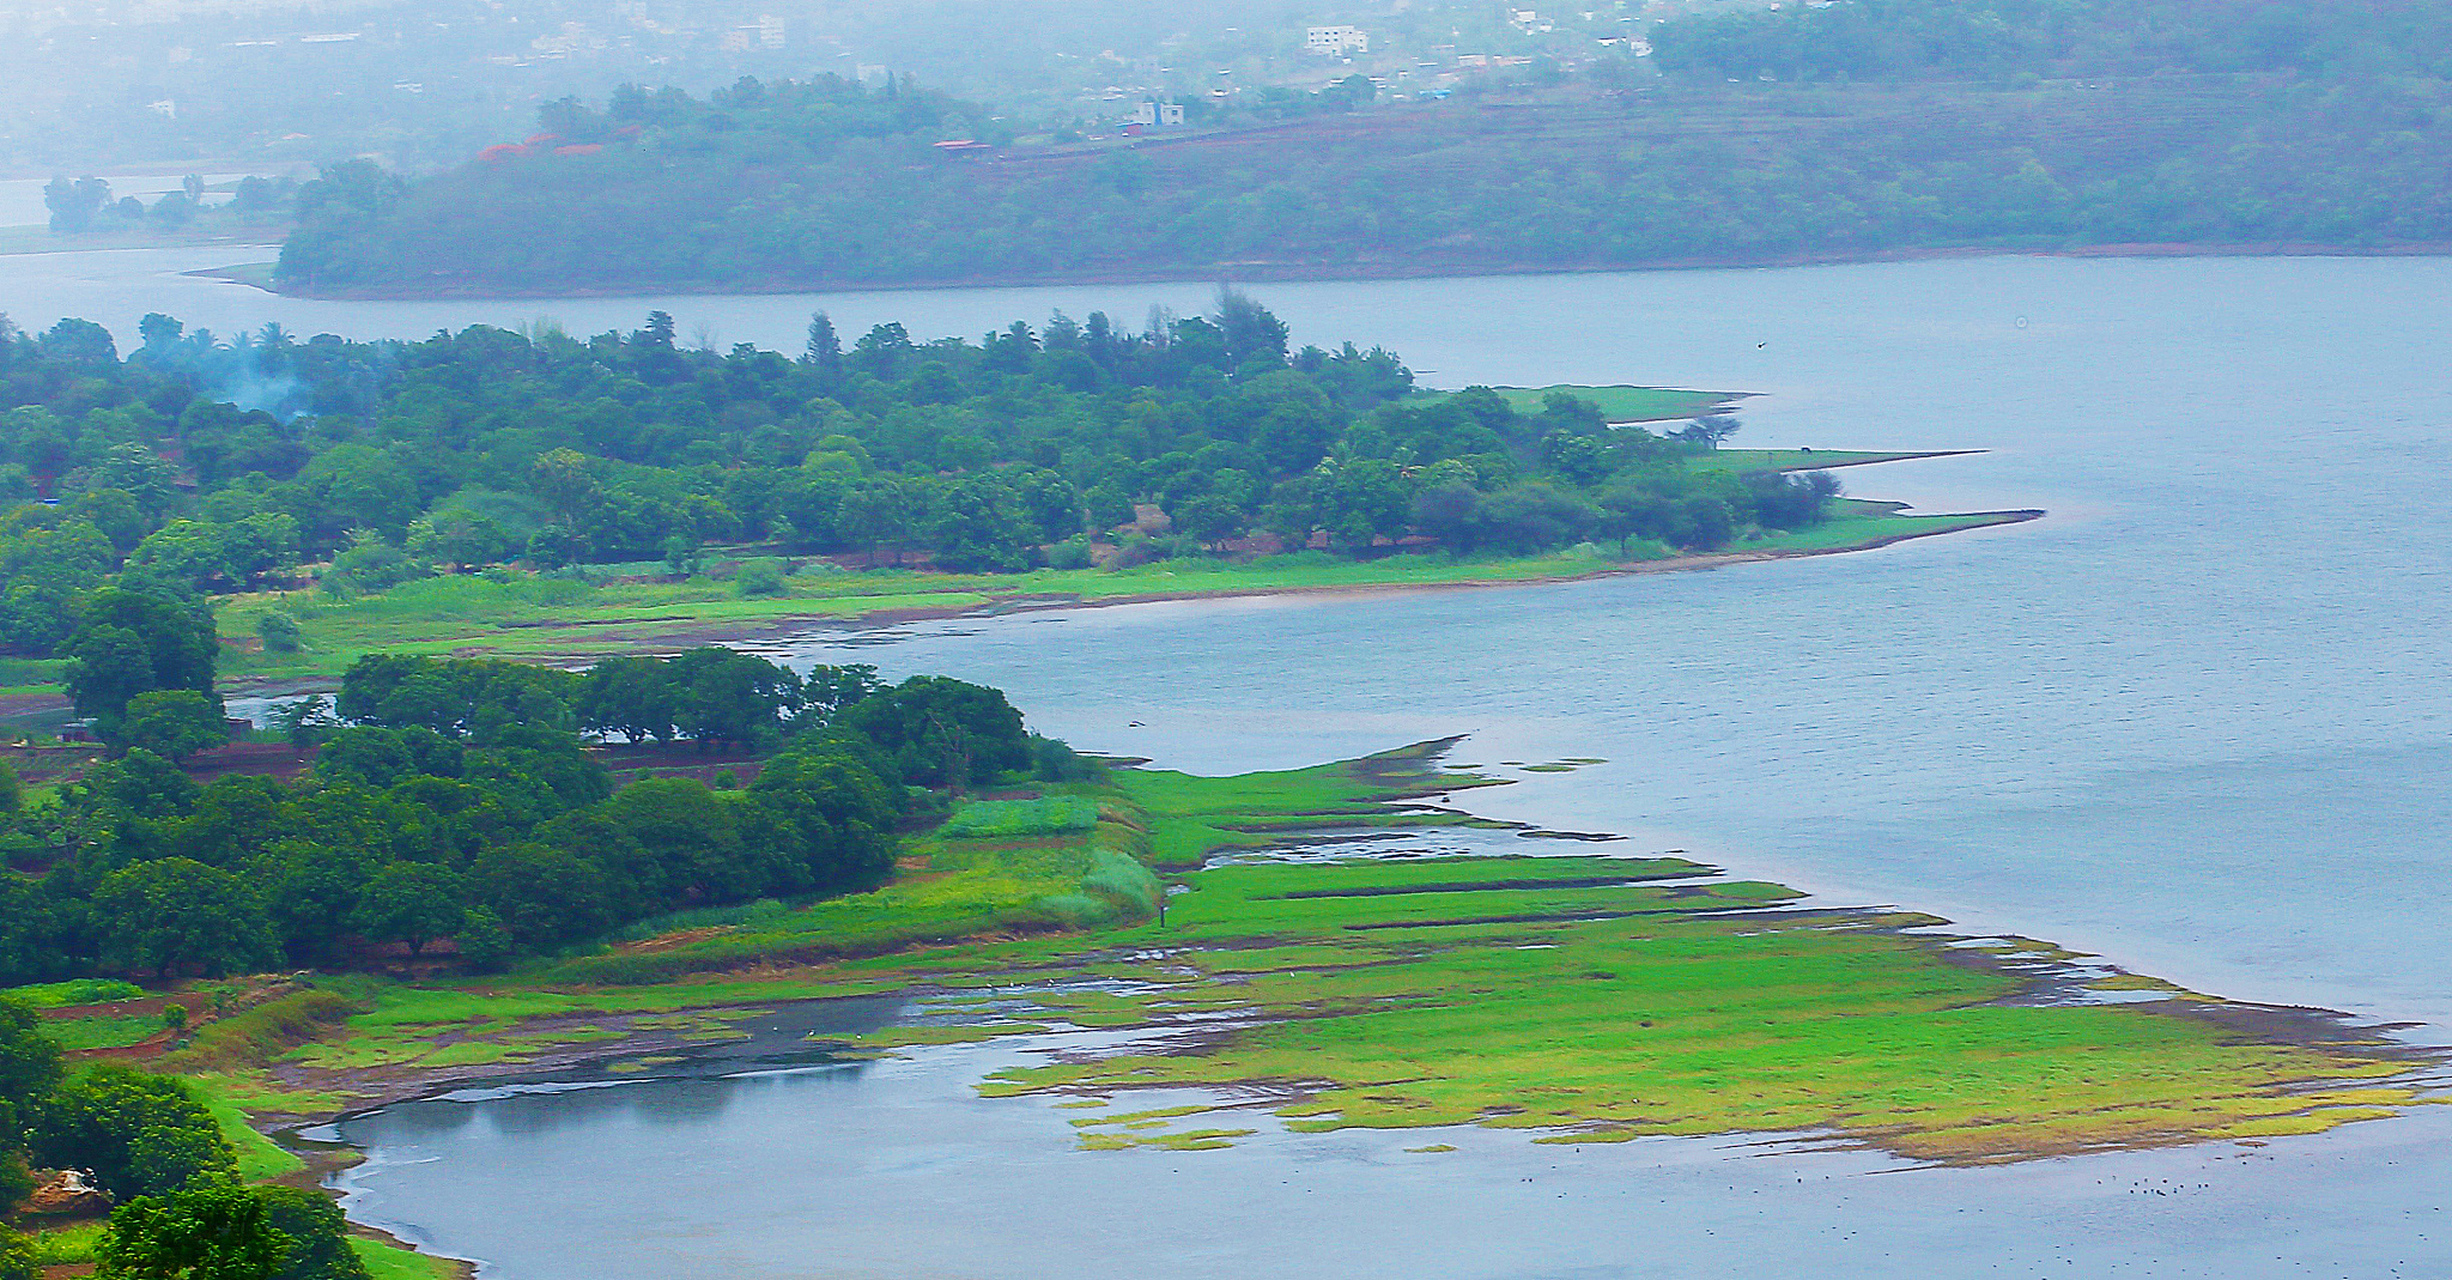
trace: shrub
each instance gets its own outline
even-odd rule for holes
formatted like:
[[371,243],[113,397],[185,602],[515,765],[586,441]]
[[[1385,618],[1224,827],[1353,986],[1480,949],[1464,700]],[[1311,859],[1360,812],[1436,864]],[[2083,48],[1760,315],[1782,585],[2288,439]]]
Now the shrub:
[[1064,742],[1033,733],[1027,737],[1034,776],[1040,781],[1052,783],[1098,781],[1105,777],[1105,767],[1101,761],[1079,754]]
[[379,593],[397,585],[433,575],[431,566],[410,557],[399,548],[371,531],[352,530],[353,545],[336,556],[320,582],[326,593],[344,598]]
[[1126,536],[1120,544],[1115,555],[1109,559],[1105,567],[1111,570],[1121,570],[1137,567],[1163,558],[1163,551],[1157,542],[1144,534],[1134,533]]
[[1089,870],[1082,882],[1082,890],[1112,903],[1124,914],[1137,919],[1154,913],[1164,894],[1164,886],[1150,870],[1134,859],[1110,849],[1093,849]]
[[229,741],[229,732],[218,700],[193,689],[164,689],[139,694],[131,700],[119,734],[128,747],[147,749],[174,762]]
[[237,1158],[205,1105],[185,1082],[106,1062],[60,1086],[40,1116],[34,1145],[37,1157],[56,1164],[81,1166],[92,1171],[101,1188],[116,1198],[173,1192],[198,1174],[233,1174]]
[[736,576],[735,584],[738,592],[744,598],[784,595],[787,586],[785,575],[777,564],[770,560],[756,560],[743,565]]
[[1058,924],[1068,929],[1085,930],[1098,928],[1114,922],[1120,914],[1115,903],[1105,898],[1085,893],[1074,892],[1048,895],[1039,899],[1036,905]]
[[1090,542],[1086,536],[1078,535],[1048,547],[1046,554],[1047,567],[1063,570],[1087,569],[1093,562]]
[[275,609],[267,611],[258,618],[256,630],[265,650],[285,653],[298,651],[302,643],[302,627],[295,617],[284,611]]
[[252,1193],[263,1207],[268,1224],[289,1238],[290,1244],[280,1269],[270,1280],[368,1280],[369,1270],[348,1243],[348,1222],[339,1207],[328,1196],[312,1190],[285,1186],[255,1187]]
[[480,972],[496,972],[507,966],[515,950],[511,936],[498,915],[487,906],[479,905],[468,909],[455,939],[462,959],[471,968]]
[[0,1225],[0,1280],[37,1280],[43,1273],[43,1266],[29,1237]]

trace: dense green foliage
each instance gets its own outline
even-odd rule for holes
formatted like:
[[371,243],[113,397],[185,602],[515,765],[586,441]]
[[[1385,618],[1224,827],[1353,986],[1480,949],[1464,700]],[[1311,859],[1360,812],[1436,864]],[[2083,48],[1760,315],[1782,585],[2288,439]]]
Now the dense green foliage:
[[[366,1273],[346,1244],[346,1224],[337,1207],[320,1194],[291,1188],[247,1188],[237,1182],[238,1157],[208,1106],[186,1082],[106,1062],[69,1075],[61,1069],[59,1045],[24,1005],[0,998],[0,1175],[0,1213],[11,1211],[31,1187],[24,1174],[30,1159],[46,1166],[84,1171],[101,1190],[120,1202],[99,1245],[100,1275],[138,1280],[365,1280]],[[18,1280],[35,1274],[20,1237],[0,1230],[0,1280]]]
[[101,1189],[118,1198],[172,1192],[198,1177],[226,1177],[235,1173],[236,1155],[203,1102],[184,1081],[104,1063],[66,1080],[42,1103],[34,1134],[35,1152],[46,1165],[87,1169]]
[[209,1110],[184,1082],[107,1063],[70,1076],[62,1071],[60,1046],[30,1009],[13,999],[0,999],[0,1214],[9,1211],[32,1188],[26,1173],[29,1163],[86,1170],[101,1189],[118,1198],[174,1192],[197,1179],[227,1177],[236,1167],[236,1156]]
[[982,135],[983,109],[927,94],[888,95],[836,80],[740,84],[706,98],[625,90],[596,112],[562,101],[546,111],[544,139],[409,182],[354,161],[301,190],[301,227],[284,248],[280,278],[305,291],[413,294],[439,291],[801,286],[1213,272],[1243,276],[1577,267],[1860,253],[1917,246],[2284,242],[2370,246],[2452,239],[2452,199],[2438,178],[2452,158],[2452,15],[2423,0],[1843,0],[1678,16],[1653,29],[1657,68],[1602,62],[1581,82],[1501,104],[1483,95],[1280,125],[1082,146],[944,152],[936,142]]
[[[804,677],[745,654],[699,648],[668,659],[622,658],[581,674],[501,662],[372,655],[348,670],[337,704],[349,725],[327,729],[311,773],[293,783],[236,773],[199,786],[154,752],[135,747],[64,789],[58,801],[14,819],[15,848],[41,875],[0,874],[0,982],[45,979],[94,970],[165,977],[347,962],[368,945],[399,944],[413,957],[445,937],[479,967],[593,937],[618,924],[681,909],[866,889],[890,876],[908,785],[961,787],[1034,771],[1061,777],[1071,754],[1025,734],[1020,716],[996,690],[931,676],[882,687],[867,668],[819,668]],[[746,747],[768,753],[747,787],[713,787],[689,777],[645,777],[620,786],[581,744],[580,726],[629,741]]]
[[266,1280],[280,1274],[293,1248],[292,1238],[272,1225],[264,1203],[254,1192],[231,1181],[207,1180],[163,1195],[139,1197],[117,1207],[99,1249],[99,1275],[112,1280]]
[[[798,359],[744,345],[722,353],[684,348],[661,312],[638,331],[586,339],[476,327],[418,342],[295,341],[277,331],[227,344],[157,315],[124,362],[98,327],[70,320],[37,337],[0,331],[0,490],[19,502],[0,516],[0,644],[25,655],[74,657],[79,706],[117,743],[132,700],[161,689],[209,692],[213,638],[198,596],[297,581],[301,560],[328,557],[318,589],[339,597],[381,592],[413,579],[519,563],[541,571],[673,575],[709,571],[705,546],[759,541],[790,555],[995,572],[1308,545],[1359,556],[1414,536],[1461,551],[1541,551],[1591,538],[1716,548],[1754,525],[1789,527],[1818,520],[1827,484],[1690,468],[1722,425],[1665,440],[1562,394],[1527,412],[1487,389],[1423,398],[1398,358],[1380,349],[1289,349],[1286,325],[1248,297],[1224,291],[1212,316],[1154,319],[1134,334],[1097,315],[924,344],[890,323],[845,345],[821,315]],[[614,700],[596,721],[653,736],[726,736],[690,700]],[[197,708],[154,701],[144,730],[155,749],[188,750]],[[271,650],[299,644],[294,618],[267,613],[260,637]],[[776,593],[782,569],[763,560],[742,591]],[[229,395],[272,407],[242,412]]]

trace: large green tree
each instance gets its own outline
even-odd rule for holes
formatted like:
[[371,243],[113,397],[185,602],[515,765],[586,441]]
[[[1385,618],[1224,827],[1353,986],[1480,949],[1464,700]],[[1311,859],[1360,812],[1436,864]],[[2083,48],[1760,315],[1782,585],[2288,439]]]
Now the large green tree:
[[354,918],[359,930],[372,941],[405,943],[414,957],[431,941],[457,931],[465,917],[463,878],[448,868],[430,863],[401,861],[385,866],[365,883]]
[[109,875],[94,889],[93,900],[104,962],[114,968],[166,977],[192,969],[211,975],[262,968],[276,962],[280,952],[256,888],[237,875],[187,858],[170,857],[136,863]]
[[293,1239],[274,1225],[263,1197],[234,1181],[209,1179],[164,1194],[139,1196],[115,1209],[96,1251],[101,1262],[96,1274],[108,1280],[276,1280],[293,1252]]
[[203,692],[185,688],[153,690],[131,698],[119,734],[129,747],[148,749],[174,762],[229,741],[229,728],[219,699]]
[[204,695],[218,716],[222,707],[213,687],[217,642],[207,617],[154,596],[114,588],[94,594],[61,649],[72,660],[67,684],[78,714],[92,718],[108,740],[121,733],[131,700],[147,692],[187,689]]
[[62,1083],[40,1109],[35,1128],[35,1152],[46,1164],[90,1170],[103,1191],[120,1198],[168,1193],[201,1175],[234,1174],[237,1159],[207,1107],[184,1081],[103,1062]]
[[4,1212],[33,1188],[24,1156],[32,1121],[62,1079],[59,1044],[43,1032],[34,1012],[16,1001],[0,998],[0,1212]]
[[1028,746],[1021,716],[998,690],[941,676],[917,676],[866,698],[838,717],[839,723],[872,741],[893,759],[905,781],[960,788],[991,780],[999,772],[1028,767]]
[[273,1185],[250,1189],[262,1206],[269,1225],[289,1239],[291,1245],[281,1267],[268,1280],[369,1280],[369,1270],[349,1243],[347,1218],[329,1196],[307,1188]]

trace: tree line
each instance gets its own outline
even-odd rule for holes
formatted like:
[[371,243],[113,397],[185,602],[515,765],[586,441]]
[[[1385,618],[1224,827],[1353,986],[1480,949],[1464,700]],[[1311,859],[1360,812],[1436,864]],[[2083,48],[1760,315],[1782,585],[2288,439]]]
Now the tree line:
[[[581,673],[503,661],[372,654],[350,666],[334,703],[300,702],[281,717],[298,740],[319,743],[311,770],[295,782],[237,773],[200,786],[161,752],[135,744],[62,789],[52,803],[7,812],[0,838],[16,871],[0,875],[0,985],[107,972],[164,978],[346,964],[366,945],[399,944],[412,956],[449,937],[465,962],[482,968],[585,941],[619,925],[680,908],[859,891],[888,879],[913,788],[968,788],[1063,765],[1070,753],[1031,734],[999,691],[928,675],[885,686],[868,667],[818,668],[805,676],[744,653],[705,647],[667,658],[619,658]],[[614,778],[584,745],[581,730],[637,741],[727,747],[763,756],[749,783],[677,777]],[[193,619],[168,607],[84,624],[74,644],[114,627],[171,650],[192,638]],[[79,705],[106,723],[135,718],[107,702],[143,682],[78,685]],[[137,691],[131,702],[167,693],[207,698],[211,665],[168,673],[182,685]]]
[[[1380,348],[1291,348],[1286,325],[1257,302],[1227,290],[1207,316],[1155,315],[1135,330],[1100,314],[1015,324],[976,339],[919,340],[890,322],[848,341],[820,314],[796,356],[740,344],[724,352],[686,347],[660,312],[638,329],[585,338],[474,327],[416,342],[297,339],[277,328],[228,340],[152,315],[124,360],[107,330],[73,319],[34,336],[0,326],[0,649],[78,659],[92,679],[137,665],[117,633],[92,630],[74,651],[67,638],[107,587],[198,613],[217,594],[313,580],[330,595],[364,595],[437,574],[631,565],[625,572],[686,574],[704,567],[706,546],[746,544],[849,563],[991,572],[1246,552],[1255,544],[1367,557],[1408,539],[1463,554],[1535,552],[1586,540],[1710,550],[1756,529],[1813,523],[1833,489],[1827,482],[1690,467],[1730,425],[1721,420],[1676,440],[1605,420],[1590,403],[1560,394],[1528,413],[1489,389],[1421,396],[1401,359]],[[275,610],[261,630],[267,648],[295,647],[295,623]],[[789,589],[773,570],[738,578],[744,594]]]
[[279,268],[284,287],[309,292],[414,296],[456,292],[764,288],[1197,273],[1302,276],[1612,267],[1857,255],[1923,247],[2061,248],[2108,243],[2423,245],[2452,238],[2452,203],[2434,177],[2452,157],[2449,18],[2422,0],[2153,0],[1849,0],[1671,19],[1655,28],[1653,67],[1606,63],[1572,90],[1536,90],[1519,101],[1419,102],[1240,134],[977,155],[934,148],[985,111],[941,99],[893,101],[839,80],[740,86],[700,100],[670,91],[619,93],[598,110],[561,102],[542,124],[555,143],[505,149],[414,179],[354,160],[305,185]]

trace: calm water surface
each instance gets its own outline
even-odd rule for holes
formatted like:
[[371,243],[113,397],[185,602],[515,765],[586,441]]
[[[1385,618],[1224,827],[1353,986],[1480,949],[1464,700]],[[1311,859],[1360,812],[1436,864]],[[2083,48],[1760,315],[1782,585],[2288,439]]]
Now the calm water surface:
[[[2046,506],[2046,521],[1857,555],[1693,574],[1507,590],[1142,606],[808,636],[799,656],[956,674],[1005,686],[1045,732],[1206,772],[1301,763],[1463,732],[1462,756],[1522,779],[1473,803],[1493,815],[1627,834],[1847,901],[1912,904],[1980,929],[2043,936],[2232,997],[2333,1006],[2452,1039],[2451,693],[2452,475],[2452,260],[1980,260],[1793,270],[1270,286],[1259,292],[1308,341],[1385,341],[1437,384],[1647,381],[1759,391],[1740,443],[1992,449],[1988,455],[1846,473],[1852,490],[1938,509]],[[632,1276],[1245,1276],[1255,1268],[1354,1276],[1897,1275],[2409,1276],[2452,1273],[2452,1121],[2431,1114],[2271,1145],[2096,1157],[1980,1171],[1894,1171],[1877,1157],[1674,1140],[1563,1152],[1500,1134],[1439,1135],[1462,1152],[1412,1156],[1422,1134],[1272,1136],[1229,1153],[1074,1153],[1062,1114],[1037,1101],[979,1100],[968,1086],[1017,1046],[951,1049],[873,1066],[394,1108],[346,1126],[373,1159],[348,1179],[352,1208],[518,1280]],[[1190,285],[760,298],[425,304],[300,303],[177,275],[228,253],[0,258],[0,305],[29,327],[84,313],[126,331],[148,309],[227,331],[276,319],[292,330],[418,336],[442,325],[553,316],[575,331],[629,325],[658,305],[710,341],[794,346],[809,309],[824,305],[848,328],[901,317],[917,335],[981,332],[1015,316],[1198,307],[1208,290]],[[1516,774],[1500,761],[1606,757],[1573,775]]]

